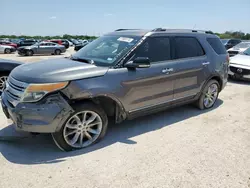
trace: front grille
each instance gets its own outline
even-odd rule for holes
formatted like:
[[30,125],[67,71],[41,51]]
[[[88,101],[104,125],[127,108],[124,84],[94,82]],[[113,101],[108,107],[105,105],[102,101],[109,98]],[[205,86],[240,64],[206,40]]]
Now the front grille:
[[5,87],[5,92],[6,92],[8,97],[8,101],[14,106],[16,106],[20,101],[22,97],[24,92],[28,85],[27,83],[21,82],[17,80],[16,80],[10,76],[7,81],[6,88]]
[[230,66],[230,70],[234,73],[241,75],[250,75],[250,70],[236,67]]
[[240,51],[235,51],[231,50],[229,51],[228,52],[230,57],[237,55],[239,52]]

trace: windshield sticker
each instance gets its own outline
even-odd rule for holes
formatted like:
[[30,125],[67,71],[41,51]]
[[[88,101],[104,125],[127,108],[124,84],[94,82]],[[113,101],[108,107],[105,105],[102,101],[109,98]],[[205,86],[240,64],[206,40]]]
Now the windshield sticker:
[[121,37],[117,39],[118,41],[130,43],[131,42],[134,40],[133,38]]

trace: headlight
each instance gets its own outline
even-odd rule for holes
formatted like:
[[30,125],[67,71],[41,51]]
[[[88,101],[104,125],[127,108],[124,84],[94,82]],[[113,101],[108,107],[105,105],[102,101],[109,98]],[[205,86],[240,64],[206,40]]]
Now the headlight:
[[67,86],[68,82],[59,82],[61,83],[57,83],[39,84],[31,84],[27,87],[21,100],[23,102],[35,102],[41,99],[47,94],[51,92],[59,90],[65,88]]

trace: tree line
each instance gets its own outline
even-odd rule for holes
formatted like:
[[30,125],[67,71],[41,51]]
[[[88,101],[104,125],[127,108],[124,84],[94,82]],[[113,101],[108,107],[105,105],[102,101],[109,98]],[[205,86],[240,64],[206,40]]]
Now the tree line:
[[[65,34],[61,36],[57,35],[58,36],[29,36],[23,35],[19,36],[13,35],[0,35],[0,38],[10,38],[14,39],[18,38],[37,39],[88,39],[93,39],[97,38],[96,36],[80,35],[73,35]],[[224,39],[235,38],[245,40],[250,40],[250,33],[246,33],[239,31],[227,31],[223,33],[214,33],[217,35],[221,38]]]
[[250,40],[250,33],[246,33],[239,31],[227,31],[224,33],[216,33],[220,38],[225,39],[233,38],[245,40]]
[[98,38],[96,36],[80,35],[71,35],[65,34],[61,36],[60,35],[50,36],[40,36],[38,35],[34,36],[22,35],[16,36],[18,35],[0,35],[0,38],[5,38],[18,39],[22,38],[29,39],[45,39],[43,40],[48,39],[48,40],[51,39],[80,39],[84,40],[85,39],[89,40],[90,39],[94,39]]

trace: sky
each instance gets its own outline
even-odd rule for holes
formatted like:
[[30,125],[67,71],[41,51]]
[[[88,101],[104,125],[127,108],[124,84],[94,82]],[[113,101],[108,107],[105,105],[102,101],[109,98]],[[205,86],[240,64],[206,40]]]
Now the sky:
[[80,35],[92,35],[99,36],[103,34],[120,28],[152,29],[161,27],[178,29],[180,28],[191,29],[212,30],[213,32],[236,31],[241,31],[250,33],[250,0],[158,0],[42,0],[38,1],[30,0],[0,0],[0,12],[1,17],[0,22],[0,34],[21,35],[61,35],[65,34]]

